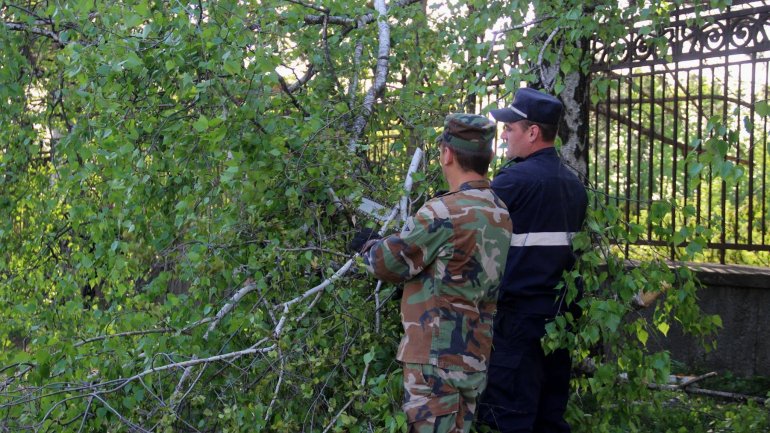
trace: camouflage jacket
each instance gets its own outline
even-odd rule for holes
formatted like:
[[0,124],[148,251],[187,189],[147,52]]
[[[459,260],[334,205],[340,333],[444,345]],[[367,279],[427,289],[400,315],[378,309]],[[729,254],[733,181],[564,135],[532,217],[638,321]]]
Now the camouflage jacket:
[[448,193],[430,200],[410,219],[402,232],[382,239],[369,241],[364,247],[363,254],[368,271],[383,280],[390,282],[406,282],[401,303],[401,317],[405,332],[398,351],[398,359],[403,362],[435,365],[441,368],[466,371],[483,371],[487,368],[492,341],[492,325],[496,307],[498,287],[504,269],[512,231],[508,210],[490,188],[488,180],[463,183],[457,192]]

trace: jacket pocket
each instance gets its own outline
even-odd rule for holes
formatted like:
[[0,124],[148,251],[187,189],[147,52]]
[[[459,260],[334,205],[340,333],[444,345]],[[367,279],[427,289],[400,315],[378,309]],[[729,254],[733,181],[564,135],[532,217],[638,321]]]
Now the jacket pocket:
[[460,399],[458,391],[447,385],[435,371],[436,367],[428,364],[418,364],[406,363],[403,367],[405,395],[403,409],[407,417],[408,423],[412,423],[434,417],[442,416],[458,412]]

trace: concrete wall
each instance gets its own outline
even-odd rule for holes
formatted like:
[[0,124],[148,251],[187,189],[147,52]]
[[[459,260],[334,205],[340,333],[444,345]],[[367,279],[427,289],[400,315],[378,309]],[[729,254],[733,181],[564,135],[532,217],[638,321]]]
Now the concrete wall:
[[720,372],[729,371],[741,376],[770,376],[770,269],[757,267],[697,264],[699,279],[705,287],[698,292],[699,304],[705,313],[719,315],[723,322],[723,328],[716,337],[717,349],[707,353],[700,343],[691,337],[684,336],[678,327],[672,326],[667,339],[655,342],[653,349],[662,348],[669,350],[674,360],[680,361],[689,366]]

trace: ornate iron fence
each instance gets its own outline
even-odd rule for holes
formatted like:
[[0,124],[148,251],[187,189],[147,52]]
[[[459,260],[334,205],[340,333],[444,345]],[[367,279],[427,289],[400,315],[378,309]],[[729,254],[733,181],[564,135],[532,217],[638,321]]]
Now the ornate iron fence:
[[[679,232],[695,221],[706,228],[707,247],[698,258],[706,261],[737,262],[770,266],[770,196],[767,190],[769,178],[768,112],[770,57],[770,1],[734,1],[731,9],[723,13],[707,13],[710,22],[698,27],[693,25],[693,8],[682,8],[673,15],[669,26],[657,35],[643,35],[636,31],[611,46],[595,47],[601,54],[593,71],[596,84],[607,90],[607,97],[591,107],[589,178],[602,203],[618,206],[627,221],[643,229],[634,245],[623,245],[628,256],[644,254],[645,249],[659,248]],[[661,218],[674,226],[674,233],[663,233],[647,220],[648,215],[666,209]],[[647,43],[651,36],[665,36],[669,52],[663,57]],[[715,151],[723,158],[713,158],[706,149]],[[665,201],[677,206],[655,206]],[[668,248],[666,253],[674,257],[674,248]]]

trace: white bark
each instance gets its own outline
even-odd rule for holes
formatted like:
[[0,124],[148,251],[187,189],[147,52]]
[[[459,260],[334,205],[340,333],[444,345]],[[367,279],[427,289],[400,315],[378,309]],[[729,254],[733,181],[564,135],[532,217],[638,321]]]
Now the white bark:
[[414,153],[407,173],[404,185],[404,193],[401,198],[400,205],[400,209],[402,222],[406,222],[409,214],[408,203],[409,205],[409,192],[411,191],[413,184],[413,176],[422,160],[423,152],[421,148],[417,148]]
[[349,89],[349,106],[352,110],[356,103],[356,94],[358,86],[358,81],[360,65],[360,58],[362,54],[363,50],[363,44],[360,39],[356,44],[353,59],[354,66],[353,75]]
[[388,66],[390,46],[390,28],[387,19],[387,11],[385,0],[375,0],[374,4],[375,8],[379,15],[377,19],[378,27],[379,42],[378,55],[375,72],[374,82],[368,91],[364,99],[361,112],[355,120],[353,125],[352,136],[349,143],[348,148],[350,152],[355,152],[359,140],[369,118],[373,112],[375,99],[384,91],[388,70]]
[[579,130],[588,126],[582,124],[583,120],[581,103],[582,95],[577,94],[579,87],[581,78],[579,73],[575,72],[567,75],[564,80],[565,87],[561,94],[561,99],[564,105],[564,110],[563,119],[568,131],[567,138],[562,145],[561,155],[566,165],[572,169],[579,177],[584,178],[587,174],[587,160],[576,158],[576,155],[585,155],[584,143],[581,142]]
[[222,318],[229,313],[244,296],[256,289],[256,283],[253,281],[249,281],[246,285],[236,292],[225,304],[219,311],[203,336],[204,340],[207,340],[210,332],[214,330]]
[[553,90],[559,70],[560,64],[559,60],[547,66],[544,65],[544,53],[548,46],[561,28],[557,26],[549,35],[540,50],[538,57],[538,66],[540,73],[540,79],[543,86],[550,94]]

